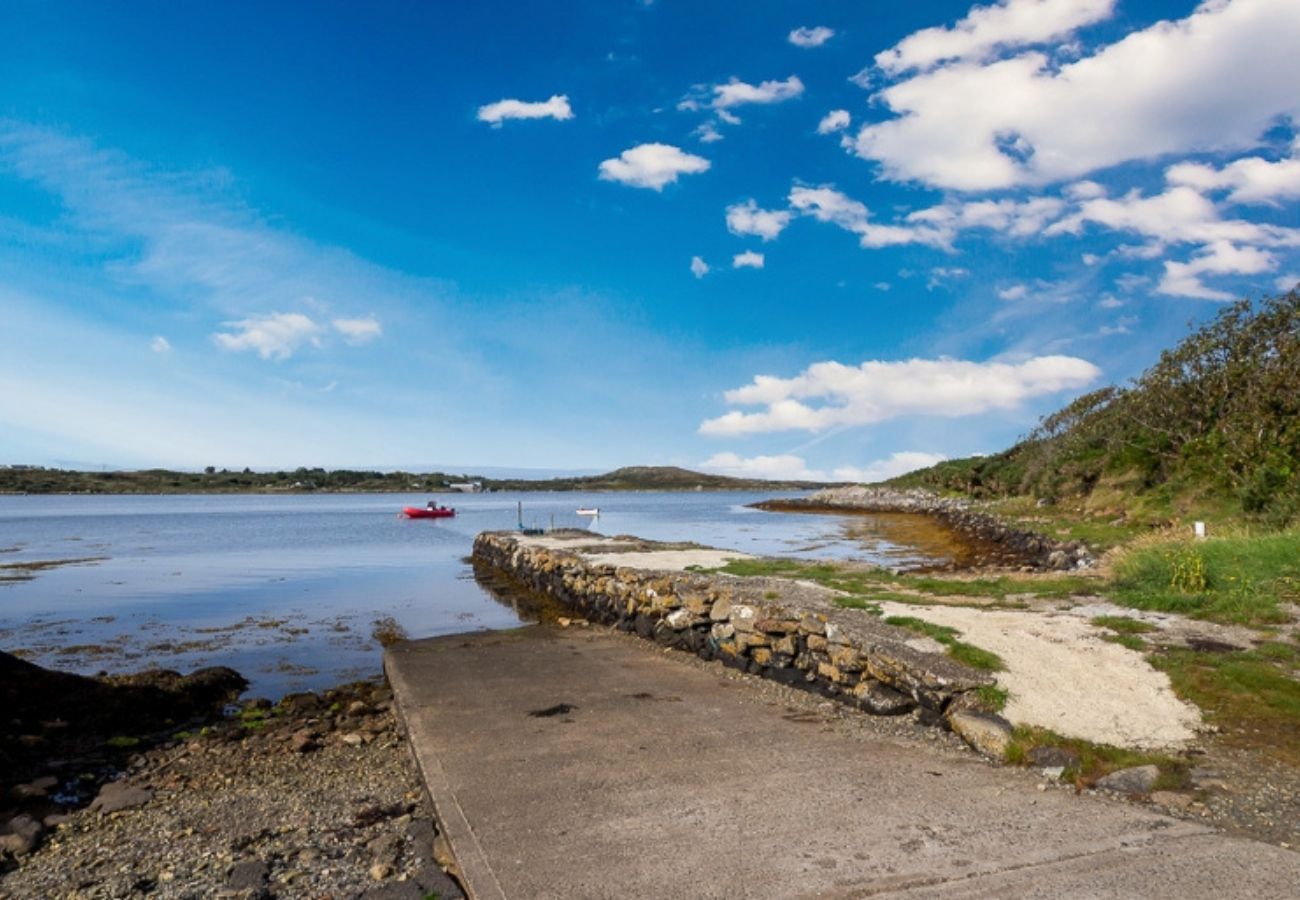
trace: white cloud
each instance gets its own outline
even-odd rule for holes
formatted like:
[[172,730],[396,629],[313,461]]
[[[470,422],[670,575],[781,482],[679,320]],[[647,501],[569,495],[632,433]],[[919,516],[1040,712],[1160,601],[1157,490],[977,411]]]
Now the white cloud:
[[1096,304],[1099,309],[1111,310],[1121,308],[1126,305],[1125,302],[1111,295],[1107,294],[1102,297]]
[[862,127],[853,145],[858,156],[882,163],[885,177],[962,190],[996,189],[1072,178],[1127,161],[1195,151],[1227,151],[1250,147],[1282,117],[1300,117],[1300,52],[1300,5],[1293,0],[1207,0],[1185,19],[1161,22],[1132,33],[1082,59],[1057,67],[1045,53],[1032,52],[987,63],[960,62],[928,71],[887,87],[876,96],[897,118]]
[[753,85],[735,78],[724,84],[706,85],[697,85],[677,105],[678,110],[693,111],[706,108],[714,110],[722,121],[731,124],[738,124],[740,120],[731,110],[739,106],[753,104],[772,104],[796,98],[804,92],[805,86],[797,76],[792,75],[783,80],[769,80]]
[[910,35],[898,44],[876,56],[875,63],[890,75],[916,69],[926,70],[942,62],[965,59],[983,59],[999,48],[1038,44],[1061,39],[1081,27],[1109,18],[1116,0],[1004,0],[996,5],[975,7],[951,28],[928,28]]
[[920,469],[927,468],[947,459],[946,455],[919,451],[900,451],[892,454],[887,459],[875,460],[862,467],[848,466],[836,467],[833,472],[835,479],[869,484],[884,481]]
[[871,248],[919,243],[946,249],[949,240],[934,228],[874,224],[870,220],[870,212],[864,204],[848,197],[831,186],[808,187],[796,185],[789,194],[790,205],[797,212],[834,225],[858,235],[860,246]]
[[1218,241],[1231,241],[1272,246],[1300,246],[1300,229],[1255,223],[1240,219],[1223,219],[1213,201],[1191,187],[1176,185],[1159,194],[1146,196],[1135,190],[1119,198],[1100,197],[1083,202],[1075,213],[1047,227],[1043,232],[1050,236],[1064,233],[1079,234],[1086,223],[1095,223],[1114,230],[1133,232],[1161,243],[1208,243]]
[[753,268],[760,269],[764,268],[765,258],[763,254],[753,251],[745,251],[733,257],[733,268]]
[[1300,274],[1292,273],[1288,273],[1275,278],[1274,285],[1275,289],[1280,292],[1288,292],[1300,286]]
[[703,143],[711,143],[723,140],[725,135],[718,131],[714,123],[710,121],[702,124],[691,133]]
[[726,208],[726,226],[731,233],[744,236],[758,236],[765,242],[775,239],[789,223],[793,214],[786,210],[767,211],[759,208],[755,200],[749,199],[745,203],[732,205]]
[[1206,286],[1201,279],[1202,275],[1258,274],[1276,268],[1276,259],[1272,254],[1253,247],[1235,245],[1227,241],[1216,241],[1201,249],[1189,262],[1165,261],[1165,273],[1155,289],[1158,293],[1204,299],[1225,301],[1235,299],[1233,294]]
[[793,45],[803,48],[814,48],[822,46],[834,36],[835,31],[829,27],[821,26],[814,27],[800,27],[791,31],[788,36],[788,41]]
[[693,256],[690,263],[690,270],[694,277],[701,280],[711,269],[708,265],[700,256]]
[[961,267],[935,267],[929,270],[926,287],[928,291],[945,286],[948,281],[969,276],[969,270]]
[[308,317],[300,313],[278,313],[225,323],[225,327],[232,328],[235,332],[218,332],[213,335],[215,342],[224,349],[232,351],[254,351],[263,359],[285,360],[306,342],[319,346],[320,326]]
[[707,172],[711,164],[707,159],[685,152],[675,146],[658,143],[645,143],[624,151],[618,157],[605,160],[599,164],[599,177],[604,180],[615,181],[632,186],[660,191],[667,184],[675,183],[680,175]]
[[1138,318],[1134,316],[1121,317],[1114,325],[1101,326],[1097,332],[1101,336],[1106,336],[1127,335],[1132,333],[1132,327],[1138,323]]
[[170,343],[164,336],[155,336],[150,343],[150,348],[154,353],[161,354],[166,354],[171,352],[172,348]]
[[1028,287],[1023,284],[1017,284],[998,291],[999,298],[1006,301],[1017,301],[1025,298],[1028,293]]
[[826,481],[825,472],[809,469],[804,459],[794,455],[757,456],[746,458],[732,452],[721,452],[700,463],[701,470],[735,477],[780,480]]
[[825,135],[847,129],[851,123],[851,117],[849,111],[842,109],[837,109],[829,112],[822,118],[817,128],[817,133]]
[[789,202],[794,211],[835,225],[858,235],[861,247],[868,248],[918,244],[949,251],[961,231],[977,228],[990,229],[1016,237],[1028,237],[1039,233],[1067,207],[1064,201],[1054,197],[1035,197],[1022,201],[1007,199],[960,202],[952,201],[910,213],[900,223],[880,224],[871,221],[871,212],[864,204],[848,197],[829,185],[810,187],[797,185],[790,191]]
[[955,417],[1017,407],[1029,398],[1087,386],[1101,375],[1099,368],[1081,358],[1055,355],[1032,358],[1020,363],[978,362],[949,359],[913,359],[901,362],[868,361],[854,367],[831,361],[816,363],[792,379],[759,374],[749,385],[724,393],[729,405],[766,407],[760,412],[733,411],[702,423],[698,431],[706,435],[735,435],[790,430],[823,431],[831,427],[864,425],[909,415]]
[[359,345],[367,343],[382,335],[382,325],[374,318],[370,316],[365,318],[335,318],[331,323],[337,332],[343,335],[346,342],[353,345]]
[[490,123],[494,127],[499,128],[504,121],[515,119],[536,119],[549,118],[562,121],[574,118],[567,95],[553,95],[547,101],[530,102],[513,99],[505,99],[479,107],[477,114],[478,120]]
[[1204,164],[1184,163],[1170,167],[1165,174],[1169,184],[1188,186],[1202,192],[1229,190],[1227,198],[1230,202],[1246,204],[1275,203],[1279,200],[1300,198],[1300,158],[1285,159],[1273,162],[1257,157],[1250,157],[1237,160],[1219,169]]

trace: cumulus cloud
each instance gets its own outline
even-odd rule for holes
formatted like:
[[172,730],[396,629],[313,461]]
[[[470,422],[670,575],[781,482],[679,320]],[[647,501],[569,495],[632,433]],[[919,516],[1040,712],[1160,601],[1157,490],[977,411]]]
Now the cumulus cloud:
[[872,222],[869,208],[828,185],[813,187],[797,185],[790,192],[789,203],[795,211],[832,224],[858,235],[861,246],[869,248],[917,244],[948,250],[961,231],[974,228],[989,229],[1020,237],[1037,234],[1067,207],[1060,198],[1036,197],[1021,201],[1008,199],[961,202],[953,201],[907,214],[901,222],[890,224]]
[[354,345],[366,344],[382,335],[382,328],[379,322],[371,316],[364,318],[335,318],[331,324],[344,338],[347,343]]
[[1300,230],[1237,219],[1223,219],[1215,203],[1191,187],[1175,185],[1158,194],[1146,195],[1136,189],[1119,198],[1099,197],[1080,204],[1076,212],[1047,227],[1044,232],[1050,236],[1063,233],[1079,234],[1086,223],[1095,223],[1114,230],[1131,232],[1164,243],[1206,243],[1218,241],[1232,241],[1271,246],[1300,246]]
[[733,257],[733,268],[750,268],[763,269],[765,262],[765,256],[761,253],[753,251],[745,251]]
[[1187,186],[1202,192],[1228,191],[1227,200],[1234,203],[1249,204],[1276,204],[1279,200],[1300,198],[1300,159],[1294,158],[1272,161],[1257,157],[1250,157],[1237,160],[1221,168],[1195,163],[1184,163],[1170,167],[1165,174],[1170,184]]
[[700,256],[693,256],[690,263],[690,270],[694,277],[701,280],[711,269],[708,265]]
[[624,151],[618,157],[605,160],[599,164],[599,178],[637,187],[661,191],[665,185],[675,183],[680,175],[703,173],[711,167],[709,160],[683,151],[675,146],[659,143],[645,143]]
[[814,48],[822,46],[834,36],[835,31],[829,27],[821,26],[814,27],[800,27],[791,31],[788,36],[788,41],[793,45],[803,48]]
[[947,459],[946,455],[919,451],[901,451],[891,454],[888,458],[873,461],[861,467],[849,466],[838,467],[833,470],[835,480],[850,481],[868,484],[880,482],[914,471],[932,466]]
[[[897,117],[864,126],[852,144],[857,155],[880,163],[887,178],[961,190],[986,190],[1069,179],[1124,162],[1193,151],[1230,151],[1252,147],[1280,118],[1300,118],[1300,95],[1293,88],[1300,80],[1300,5],[1292,0],[1208,0],[1185,19],[1160,22],[1059,67],[1047,54],[1034,51],[986,62],[965,59],[918,73],[881,90],[875,98]],[[901,72],[909,62],[950,58],[952,50],[886,56],[885,64]],[[1009,3],[987,9],[1006,15],[1034,4]],[[1105,4],[1073,3],[1072,7],[1100,12]],[[1007,41],[974,40],[972,46],[1003,46]]]
[[699,140],[703,143],[713,143],[724,139],[724,135],[718,131],[714,123],[710,121],[702,124],[691,133]]
[[998,297],[1003,300],[1008,301],[1017,301],[1025,298],[1028,293],[1028,287],[1023,284],[1017,284],[998,291]]
[[935,229],[923,226],[917,227],[878,224],[870,221],[870,211],[865,205],[828,185],[813,187],[795,185],[788,197],[791,208],[802,215],[810,216],[818,221],[829,223],[858,235],[860,245],[867,249],[916,243],[947,249],[948,239]]
[[170,352],[172,348],[170,343],[164,336],[155,336],[150,343],[150,347],[153,352],[159,354],[166,354]]
[[1274,282],[1275,289],[1280,292],[1288,292],[1300,286],[1300,274],[1292,273],[1288,273],[1276,278]]
[[878,54],[875,59],[876,65],[887,73],[894,74],[916,69],[925,70],[943,62],[968,59],[984,59],[997,49],[1043,43],[1063,38],[1079,28],[1109,18],[1116,0],[1003,0],[999,4],[973,7],[968,15],[950,28],[932,27],[912,34],[893,47]]
[[1164,262],[1165,274],[1154,290],[1159,293],[1203,299],[1225,301],[1234,299],[1231,293],[1206,286],[1201,279],[1202,275],[1257,274],[1276,268],[1276,259],[1271,253],[1252,247],[1235,245],[1227,241],[1216,241],[1203,248],[1187,262],[1169,261]]
[[869,361],[853,367],[832,361],[816,363],[792,379],[759,374],[750,384],[723,394],[728,405],[765,407],[759,412],[732,411],[702,423],[698,431],[704,435],[727,436],[791,430],[818,432],[834,427],[866,425],[908,415],[955,417],[1017,407],[1029,398],[1084,387],[1099,378],[1100,370],[1090,362],[1076,357],[1056,355],[1035,357],[1019,363],[966,361],[951,359],[915,359],[899,362]]
[[321,327],[308,317],[300,313],[278,313],[225,323],[225,327],[233,329],[229,332],[216,332],[213,337],[218,346],[231,351],[254,351],[263,359],[283,360],[289,358],[306,342],[319,347]]
[[773,104],[796,98],[804,92],[805,86],[797,76],[792,75],[783,80],[768,80],[755,85],[733,78],[725,84],[698,85],[678,103],[678,110],[692,111],[709,108],[716,112],[721,120],[734,125],[740,121],[730,110],[739,106],[753,104]]
[[820,120],[816,133],[824,135],[844,130],[851,124],[851,117],[849,111],[842,109],[837,109],[829,112]]
[[729,206],[726,210],[726,224],[729,231],[734,234],[744,236],[758,236],[765,242],[775,239],[788,224],[793,215],[787,210],[770,211],[759,208],[755,200],[749,199],[745,203]]
[[545,101],[531,102],[514,99],[505,99],[479,107],[476,118],[499,129],[506,120],[519,119],[536,119],[549,118],[562,121],[574,118],[567,95],[554,95]]
[[762,455],[745,458],[733,452],[721,452],[700,463],[701,470],[734,477],[781,480],[826,481],[825,473],[808,468],[804,459],[794,455]]
[[[1150,260],[1165,256],[1173,245],[1194,245],[1192,256],[1186,260],[1164,260],[1164,274],[1154,290],[1162,294],[1212,300],[1229,300],[1232,294],[1204,283],[1204,276],[1255,275],[1277,268],[1278,260],[1271,248],[1300,247],[1300,229],[1222,217],[1218,204],[1201,192],[1226,187],[1263,190],[1261,180],[1246,181],[1239,170],[1180,163],[1166,170],[1167,188],[1162,193],[1147,195],[1135,190],[1117,198],[1097,196],[1080,203],[1076,211],[1044,229],[1045,235],[1080,234],[1089,223],[1147,238],[1146,245],[1120,247],[1119,256]],[[1268,188],[1269,196],[1278,196],[1279,182],[1271,181]]]

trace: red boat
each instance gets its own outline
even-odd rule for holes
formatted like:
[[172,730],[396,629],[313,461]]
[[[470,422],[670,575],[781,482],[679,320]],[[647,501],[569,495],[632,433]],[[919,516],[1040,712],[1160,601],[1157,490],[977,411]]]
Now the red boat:
[[421,518],[447,518],[454,517],[456,513],[455,508],[439,507],[404,507],[403,512],[405,516],[412,519]]

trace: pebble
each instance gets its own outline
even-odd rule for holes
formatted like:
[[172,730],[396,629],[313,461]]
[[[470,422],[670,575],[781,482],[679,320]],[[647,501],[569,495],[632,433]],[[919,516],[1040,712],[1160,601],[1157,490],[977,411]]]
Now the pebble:
[[[430,860],[436,827],[408,749],[397,728],[385,686],[367,684],[321,698],[300,697],[293,704],[304,712],[269,715],[262,727],[244,734],[235,720],[216,727],[211,734],[142,754],[142,764],[121,781],[108,784],[109,796],[130,791],[152,794],[150,798],[106,816],[86,808],[70,813],[56,835],[0,875],[0,898],[78,897],[93,900],[146,894],[154,898],[295,896],[347,898],[364,896],[387,885],[427,883],[436,875],[438,896],[447,900],[464,896]],[[330,730],[323,719],[311,724],[308,719],[337,701],[342,709],[358,711],[339,741],[319,742],[316,735]],[[411,836],[428,835],[421,848]],[[381,738],[367,743],[361,733]]]

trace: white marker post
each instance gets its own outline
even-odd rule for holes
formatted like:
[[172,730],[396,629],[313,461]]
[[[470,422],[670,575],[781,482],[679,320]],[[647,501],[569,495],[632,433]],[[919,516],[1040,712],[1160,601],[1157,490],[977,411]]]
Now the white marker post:
[[1196,521],[1194,524],[1194,535],[1198,540],[1202,540],[1206,538],[1206,526],[1204,521]]

